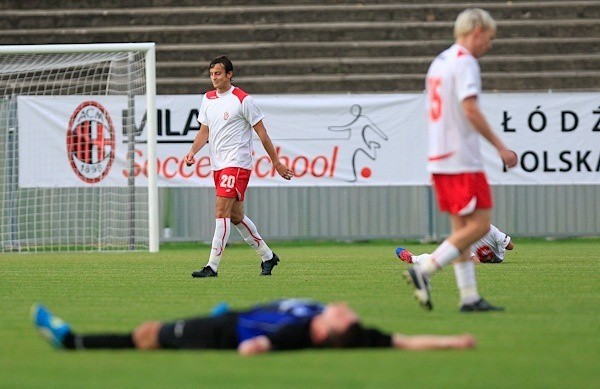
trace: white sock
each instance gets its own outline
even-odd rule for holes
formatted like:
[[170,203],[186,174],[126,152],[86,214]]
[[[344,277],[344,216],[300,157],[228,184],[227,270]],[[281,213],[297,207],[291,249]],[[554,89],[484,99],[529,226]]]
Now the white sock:
[[261,258],[263,262],[272,259],[273,255],[272,251],[264,241],[258,232],[257,228],[250,218],[245,215],[243,219],[240,223],[235,225],[240,234],[247,243],[258,253]]
[[215,272],[217,272],[224,250],[230,234],[230,218],[217,218],[215,222],[215,229],[211,249],[209,260],[207,265],[211,267]]
[[459,249],[447,240],[444,240],[436,249],[431,255],[431,257],[425,261],[420,265],[420,269],[424,276],[428,277],[445,267],[460,255]]
[[454,264],[454,269],[456,281],[459,291],[461,304],[471,304],[479,300],[480,297],[478,293],[475,272],[475,265],[473,261],[468,261],[464,262],[458,262]]
[[431,257],[431,254],[427,253],[416,256],[414,254],[412,257],[412,263],[415,264],[421,264],[423,263]]

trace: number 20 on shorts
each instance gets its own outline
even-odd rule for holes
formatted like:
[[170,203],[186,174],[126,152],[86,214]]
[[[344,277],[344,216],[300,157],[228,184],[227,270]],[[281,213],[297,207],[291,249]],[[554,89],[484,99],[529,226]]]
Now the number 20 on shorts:
[[219,186],[223,188],[227,188],[230,189],[234,188],[235,184],[236,177],[234,175],[230,175],[222,174],[220,178],[220,182]]

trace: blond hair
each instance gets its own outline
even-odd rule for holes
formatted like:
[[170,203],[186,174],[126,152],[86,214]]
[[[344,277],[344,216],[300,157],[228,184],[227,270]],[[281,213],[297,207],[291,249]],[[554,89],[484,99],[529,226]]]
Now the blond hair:
[[480,27],[487,31],[488,30],[496,31],[496,23],[489,13],[483,9],[475,8],[470,8],[461,12],[456,19],[454,26],[454,37],[457,38],[467,35],[472,32],[475,28]]

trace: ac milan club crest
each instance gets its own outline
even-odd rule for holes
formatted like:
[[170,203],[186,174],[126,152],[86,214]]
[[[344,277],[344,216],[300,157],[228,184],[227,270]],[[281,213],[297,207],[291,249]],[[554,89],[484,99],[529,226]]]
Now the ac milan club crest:
[[109,114],[102,105],[94,101],[85,101],[75,109],[70,119],[67,131],[67,152],[71,167],[77,176],[86,183],[96,183],[101,181],[110,171],[115,155],[115,130]]

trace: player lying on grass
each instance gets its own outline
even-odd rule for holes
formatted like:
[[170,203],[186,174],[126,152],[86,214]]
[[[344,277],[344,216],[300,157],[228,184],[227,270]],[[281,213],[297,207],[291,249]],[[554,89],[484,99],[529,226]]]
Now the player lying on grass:
[[[511,237],[506,234],[493,225],[490,225],[490,230],[485,236],[473,244],[470,249],[470,255],[472,260],[477,263],[501,263],[504,259],[506,250],[512,250],[514,247]],[[396,256],[403,261],[410,264],[420,264],[430,258],[432,254],[426,253],[416,256],[406,249],[401,247],[396,248]]]
[[247,310],[227,311],[209,316],[188,318],[165,323],[156,321],[145,322],[130,333],[118,334],[81,334],[73,332],[69,325],[42,306],[37,304],[32,307],[32,318],[37,329],[54,347],[79,350],[88,349],[123,349],[134,348],[142,350],[165,349],[236,349],[242,355],[253,355],[278,350],[290,350],[308,348],[358,348],[362,347],[381,348],[388,347],[411,350],[452,349],[466,349],[475,347],[477,340],[470,334],[448,336],[387,334],[376,329],[363,327],[357,314],[344,303],[332,303],[325,305],[311,300],[297,299],[284,299],[257,306]]

